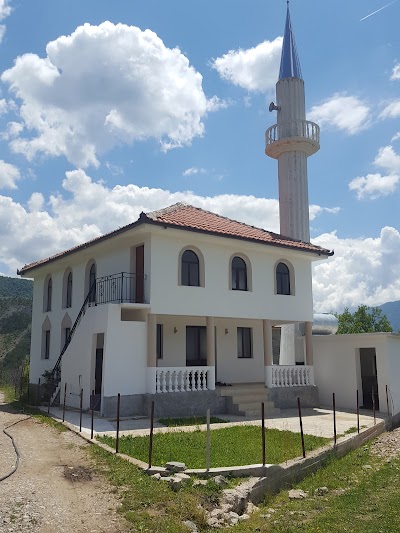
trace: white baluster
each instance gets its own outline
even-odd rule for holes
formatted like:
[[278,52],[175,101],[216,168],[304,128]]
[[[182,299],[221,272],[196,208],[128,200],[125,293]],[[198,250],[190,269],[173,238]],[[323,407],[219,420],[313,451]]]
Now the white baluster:
[[293,385],[293,381],[294,373],[292,368],[290,368],[288,369],[289,379],[289,387],[292,387]]
[[178,373],[179,372],[175,371],[173,373],[173,390],[174,392],[178,392]]
[[201,390],[208,390],[207,383],[207,375],[208,371],[206,370],[204,370],[203,373],[203,389]]

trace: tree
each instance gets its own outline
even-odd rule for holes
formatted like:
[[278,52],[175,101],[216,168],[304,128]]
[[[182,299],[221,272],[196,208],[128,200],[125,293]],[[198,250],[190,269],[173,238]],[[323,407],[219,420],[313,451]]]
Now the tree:
[[376,307],[369,307],[365,305],[360,305],[354,313],[351,313],[347,307],[344,310],[343,314],[334,314],[338,319],[338,329],[337,334],[365,333],[376,332],[392,332],[393,330],[389,321],[385,314],[383,314],[382,310]]

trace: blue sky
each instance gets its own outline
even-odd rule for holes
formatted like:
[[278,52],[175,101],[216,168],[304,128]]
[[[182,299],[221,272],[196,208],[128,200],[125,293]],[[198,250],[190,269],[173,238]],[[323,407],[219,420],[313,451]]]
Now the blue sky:
[[[14,276],[17,267],[74,245],[136,219],[140,212],[161,208],[180,200],[278,232],[277,163],[264,155],[264,131],[275,122],[276,114],[268,112],[269,101],[274,100],[286,10],[285,0],[162,1],[44,0],[0,0],[0,192],[0,273]],[[309,187],[312,239],[318,244],[335,249],[335,258],[314,268],[315,308],[327,311],[364,303],[375,305],[400,298],[400,228],[398,210],[400,193],[400,38],[398,30],[400,2],[394,2],[373,15],[361,20],[388,3],[378,0],[322,2],[292,0],[290,9],[305,84],[308,118],[321,125],[321,150],[309,160]]]

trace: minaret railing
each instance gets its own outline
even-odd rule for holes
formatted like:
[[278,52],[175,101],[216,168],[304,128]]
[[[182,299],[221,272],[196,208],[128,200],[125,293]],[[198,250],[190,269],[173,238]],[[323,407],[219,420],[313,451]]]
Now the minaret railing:
[[275,124],[266,130],[266,147],[281,140],[296,137],[306,139],[319,144],[320,140],[320,128],[316,123],[305,120],[296,120]]

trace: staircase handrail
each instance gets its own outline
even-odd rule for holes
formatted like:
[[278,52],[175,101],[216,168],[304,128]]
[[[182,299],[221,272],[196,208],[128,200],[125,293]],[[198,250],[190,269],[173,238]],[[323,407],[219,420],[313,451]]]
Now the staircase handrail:
[[75,331],[82,317],[85,313],[89,303],[91,303],[90,300],[91,296],[93,295],[96,284],[96,279],[92,284],[82,306],[71,329],[63,347],[55,365],[52,371],[52,375],[55,376],[57,371],[58,371],[61,363],[62,358],[68,347],[71,341]]

